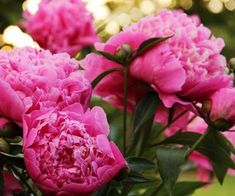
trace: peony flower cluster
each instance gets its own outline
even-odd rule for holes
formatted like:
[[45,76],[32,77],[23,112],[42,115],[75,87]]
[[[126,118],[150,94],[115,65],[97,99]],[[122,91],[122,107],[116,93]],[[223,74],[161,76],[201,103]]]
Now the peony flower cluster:
[[[127,105],[127,111],[134,111],[137,102],[146,94],[150,91],[155,91],[158,95],[162,102],[158,107],[155,118],[159,122],[168,124],[169,116],[169,108],[174,107],[174,112],[173,119],[182,113],[182,117],[174,121],[166,134],[169,136],[178,131],[191,131],[203,134],[207,128],[207,124],[199,117],[191,123],[189,123],[193,115],[199,116],[204,114],[218,131],[226,131],[235,123],[235,114],[233,110],[235,102],[234,99],[235,95],[232,87],[233,77],[228,74],[227,65],[225,57],[220,54],[224,46],[224,41],[220,38],[214,37],[209,29],[203,26],[197,16],[188,16],[181,11],[174,11],[164,10],[155,16],[149,16],[126,28],[121,32],[113,36],[104,43],[96,43],[95,46],[98,51],[102,51],[120,59],[131,55],[136,57],[126,63],[110,60],[99,54],[88,54],[85,59],[80,61],[80,65],[84,68],[85,76],[91,81],[95,79],[98,75],[108,70],[115,68],[121,68],[126,66],[128,70],[128,79],[127,84],[128,88]],[[124,71],[113,72],[101,80],[94,90],[94,94],[101,97],[107,102],[119,108],[123,108],[124,91],[123,87],[124,83]],[[206,157],[194,151],[190,158],[197,166],[200,179],[208,181],[209,177],[208,172],[213,171],[211,164]],[[140,55],[136,55],[141,44],[145,41],[152,38],[167,38],[166,40],[152,47]],[[230,132],[225,132],[224,136],[234,144],[234,133]],[[202,111],[202,106],[205,102],[209,102],[210,106],[206,114],[197,110]],[[198,119],[204,122],[197,123]]]
[[20,49],[14,49],[10,52],[0,51],[0,87],[3,91],[0,95],[1,101],[0,105],[1,127],[12,121],[23,127],[23,148],[24,158],[27,170],[31,178],[42,192],[46,194],[61,195],[89,195],[103,185],[110,181],[122,168],[126,167],[126,163],[121,153],[115,144],[108,140],[109,128],[104,111],[100,107],[89,108],[91,93],[91,85],[84,76],[83,71],[79,70],[78,63],[76,60],[70,58],[68,54],[63,53],[59,54],[52,54],[48,51],[30,48],[24,48]]
[[[170,108],[176,103],[183,105],[189,105],[188,99],[201,102],[209,97],[217,90],[224,87],[232,87],[232,78],[226,74],[226,62],[225,57],[220,54],[224,44],[223,40],[219,38],[215,38],[207,28],[202,25],[197,17],[191,17],[180,11],[169,11],[165,10],[154,16],[149,16],[130,26],[125,28],[124,31],[112,37],[105,43],[100,43],[96,44],[96,49],[115,55],[124,44],[129,45],[132,51],[136,51],[142,42],[153,37],[160,37],[158,38],[170,37],[169,39],[154,47],[135,59],[129,66],[129,81],[128,85],[129,89],[128,105],[130,110],[134,108],[136,101],[146,92],[139,86],[148,85],[158,93],[165,107]],[[100,82],[93,93],[100,96],[108,102],[118,107],[122,107],[123,92],[122,88],[123,80],[123,73],[114,72]],[[85,73],[88,79],[92,80],[99,74],[111,68],[120,68],[120,64],[108,60],[103,57],[94,54],[93,53],[80,62],[81,66],[85,69]]]
[[[109,103],[119,108],[124,108],[131,112],[136,111],[132,128],[127,127],[128,118],[125,109],[123,117],[123,125],[124,129],[122,137],[124,155],[128,152],[130,167],[118,184],[122,185],[126,182],[132,185],[142,179],[146,180],[143,168],[146,161],[144,157],[156,158],[160,176],[165,187],[165,169],[170,170],[169,160],[164,160],[166,167],[161,167],[161,153],[152,157],[152,150],[148,151],[147,146],[155,146],[154,142],[159,141],[158,137],[164,130],[167,137],[180,131],[200,133],[199,139],[192,137],[193,144],[186,155],[197,167],[198,176],[201,181],[210,181],[210,173],[215,172],[220,182],[227,170],[229,174],[235,174],[233,162],[235,158],[232,154],[235,143],[235,136],[232,130],[235,125],[235,91],[232,86],[233,78],[227,72],[225,57],[220,53],[224,46],[223,40],[212,35],[209,29],[203,26],[197,16],[188,16],[180,11],[170,11],[164,10],[155,16],[149,16],[126,28],[121,32],[111,37],[106,43],[95,43],[97,52],[88,55],[79,62],[69,57],[85,46],[91,45],[97,38],[92,23],[92,17],[86,10],[83,2],[79,0],[42,0],[38,12],[34,15],[24,12],[25,20],[23,24],[27,30],[42,47],[52,50],[36,49],[28,47],[11,51],[0,51],[0,112],[1,150],[1,160],[6,161],[13,145],[4,137],[3,130],[8,133],[13,124],[23,129],[23,152],[26,169],[33,182],[44,195],[74,195],[89,196],[108,183],[123,169],[127,169],[127,163],[116,145],[109,138],[109,127],[104,109],[96,106],[90,109],[90,100],[94,84],[93,80],[100,77],[106,73],[111,72],[99,81],[93,90],[94,94],[99,96]],[[206,136],[213,138],[213,134],[224,140],[225,145],[221,147],[221,156],[214,160],[210,155],[205,156],[195,151]],[[3,164],[4,172],[4,193],[8,194],[21,192],[22,186],[8,172],[12,172],[18,175],[14,167],[7,167]],[[151,129],[155,113],[155,121],[167,124],[159,129],[156,135]],[[110,183],[109,191],[113,189],[124,195],[130,187],[115,187]],[[146,43],[157,39],[166,38],[158,43],[141,52]],[[164,146],[170,152],[179,148],[178,144],[186,144],[179,139],[175,146]],[[137,103],[147,94],[154,95],[142,102],[136,107]],[[219,165],[225,156],[228,160],[219,172]],[[217,145],[212,142],[211,146],[207,145],[203,146],[206,152]],[[171,172],[175,180],[178,172]],[[69,54],[64,53],[52,54],[63,50]],[[179,169],[178,162],[172,169]],[[128,139],[129,133],[134,138]],[[162,141],[157,146],[166,144]],[[147,166],[155,163],[150,161]],[[19,158],[15,154],[12,158]],[[126,128],[131,131],[126,133]],[[150,141],[152,135],[154,141]],[[153,96],[155,100],[150,100]]]
[[24,19],[22,23],[27,33],[33,37],[33,38],[42,48],[47,49],[54,53],[61,52],[66,52],[73,56],[82,49],[87,46],[92,46],[94,42],[100,40],[96,34],[93,22],[93,18],[91,15],[86,9],[84,2],[81,0],[42,0],[39,6],[39,8],[36,14],[31,14],[27,11],[24,12]]

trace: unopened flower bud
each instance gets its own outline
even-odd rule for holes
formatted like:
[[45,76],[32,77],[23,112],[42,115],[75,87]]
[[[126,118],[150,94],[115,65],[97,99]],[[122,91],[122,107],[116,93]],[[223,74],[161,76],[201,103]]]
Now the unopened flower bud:
[[229,61],[229,64],[231,68],[235,69],[235,58],[231,58]]
[[131,49],[130,45],[126,44],[124,44],[119,48],[121,49],[118,49],[116,53],[115,54],[115,55],[119,60],[124,61],[126,60],[130,57],[132,53],[132,49]]
[[217,119],[214,123],[214,124],[218,131],[224,131],[228,130],[231,126],[231,125],[227,120],[223,119]]
[[0,152],[10,153],[9,152],[10,148],[8,143],[2,138],[0,138]]

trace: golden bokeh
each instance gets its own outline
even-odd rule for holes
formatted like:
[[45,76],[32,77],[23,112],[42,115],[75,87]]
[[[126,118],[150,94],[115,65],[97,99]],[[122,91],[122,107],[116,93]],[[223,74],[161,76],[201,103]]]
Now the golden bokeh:
[[[121,30],[124,27],[132,23],[137,21],[141,18],[146,15],[153,14],[157,13],[161,9],[177,7],[179,6],[186,10],[191,8],[193,5],[193,0],[84,0],[87,6],[87,9],[93,14],[98,33],[105,39]],[[29,46],[38,47],[38,45],[33,41],[31,37],[23,32],[19,27],[15,26],[11,26],[6,28],[3,35],[3,41],[9,44],[11,44],[17,47]],[[235,11],[235,0],[203,0],[206,4],[210,12],[217,14],[220,13],[225,9],[232,11]],[[28,10],[31,14],[35,14],[38,8],[39,4],[41,0],[26,0],[23,4],[23,10]]]

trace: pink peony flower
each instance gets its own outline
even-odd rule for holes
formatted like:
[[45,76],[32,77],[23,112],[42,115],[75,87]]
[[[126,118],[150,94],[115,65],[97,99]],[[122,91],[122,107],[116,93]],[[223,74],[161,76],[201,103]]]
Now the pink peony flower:
[[[154,37],[165,37],[172,36],[172,37],[137,58],[130,64],[129,77],[129,85],[130,93],[128,99],[129,105],[131,109],[140,96],[140,91],[143,96],[147,90],[139,90],[139,86],[147,85],[157,92],[163,102],[165,107],[170,108],[176,103],[183,105],[191,105],[184,98],[201,102],[207,98],[217,90],[223,87],[232,87],[232,78],[225,74],[226,66],[226,60],[220,53],[224,45],[223,39],[212,37],[211,32],[199,22],[198,18],[188,16],[182,12],[178,11],[169,11],[163,10],[156,16],[149,16],[130,26],[124,29],[124,31],[110,38],[106,43],[100,44],[96,44],[96,49],[104,51],[115,55],[123,44],[128,44],[134,52],[144,40]],[[123,82],[123,73],[114,72],[102,80],[102,81],[96,88],[94,92],[97,95],[102,97],[109,102],[119,107],[122,102],[123,96],[123,90],[121,90]],[[79,63],[84,67],[86,76],[91,80],[101,73],[111,68],[122,67],[119,64],[112,62],[92,53]]]
[[[184,13],[180,11],[169,11],[165,10],[160,12],[157,16],[149,16],[132,25],[123,31],[143,33],[149,37],[164,37],[173,36],[165,42],[159,47],[157,47],[136,60],[131,66],[131,72],[133,76],[146,81],[154,86],[160,94],[164,103],[167,107],[171,107],[175,102],[179,102],[178,98],[174,94],[176,91],[178,95],[197,101],[202,101],[217,90],[223,87],[232,87],[232,82],[231,77],[224,74],[226,67],[226,58],[220,54],[225,42],[220,38],[216,38],[212,36],[210,30],[203,26],[198,18],[188,16]],[[161,85],[155,80],[159,78],[158,74],[164,71],[165,68],[166,70],[165,75],[169,78]],[[166,69],[168,67],[166,62],[161,65],[160,61],[164,61],[165,58],[172,63],[171,67],[172,72]],[[160,47],[168,48],[164,50]],[[163,84],[166,84],[165,89]],[[178,70],[183,69],[181,72]]]
[[210,116],[213,121],[215,121],[223,119],[227,121],[229,126],[230,124],[231,126],[235,124],[235,112],[233,108],[235,108],[235,89],[233,88],[234,89],[223,88],[214,93],[211,98],[211,109]]
[[0,130],[4,128],[9,122],[10,121],[5,118],[0,117]]
[[89,195],[103,185],[110,181],[122,168],[126,167],[126,163],[122,155],[115,144],[108,140],[109,128],[104,111],[99,106],[85,112],[80,104],[73,104],[59,112],[53,108],[44,108],[32,112],[24,116],[24,139],[23,150],[27,171],[36,185],[41,189],[43,193],[50,195]]
[[3,174],[4,183],[3,190],[3,196],[12,196],[16,194],[21,192],[22,190],[22,186],[19,182],[13,175],[6,171],[4,171]]
[[20,123],[22,122],[22,115],[26,109],[34,109],[30,106],[38,107],[44,103],[62,108],[72,103],[79,102],[84,105],[85,110],[87,108],[89,103],[91,90],[89,82],[84,78],[83,73],[78,71],[78,65],[76,61],[72,59],[66,54],[57,54],[53,55],[48,51],[29,48],[25,48],[21,49],[14,49],[12,52],[0,51],[0,87],[2,90],[0,97],[1,101],[0,106],[0,115]]
[[70,54],[70,55],[74,55],[78,52],[84,47],[93,45],[94,42],[99,40],[96,34],[93,22],[93,18],[89,12],[86,9],[84,2],[81,0],[42,0],[39,6],[39,8],[35,15],[33,15],[26,11],[24,13],[24,20],[22,24],[25,29],[27,33],[31,35],[35,41],[37,41],[42,48],[47,49],[54,53],[61,52],[66,52]]

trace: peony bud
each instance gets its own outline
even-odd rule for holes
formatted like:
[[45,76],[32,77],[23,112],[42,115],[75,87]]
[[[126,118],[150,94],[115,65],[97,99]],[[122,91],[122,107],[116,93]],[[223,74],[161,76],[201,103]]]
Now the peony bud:
[[232,69],[235,69],[235,58],[231,58],[229,61],[229,65],[230,65]]
[[214,120],[214,124],[217,129],[217,130],[221,131],[225,131],[228,130],[231,126],[231,125],[227,120],[223,119],[217,119],[215,122]]
[[131,49],[130,45],[126,44],[124,44],[119,48],[121,49],[118,49],[116,53],[115,52],[115,56],[121,61],[124,62],[129,58],[131,57],[132,53],[132,47]]
[[227,129],[228,129],[235,124],[235,109],[234,111],[235,105],[235,89],[233,88],[223,88],[215,92],[211,97],[211,108],[210,117],[219,131],[223,131]]

